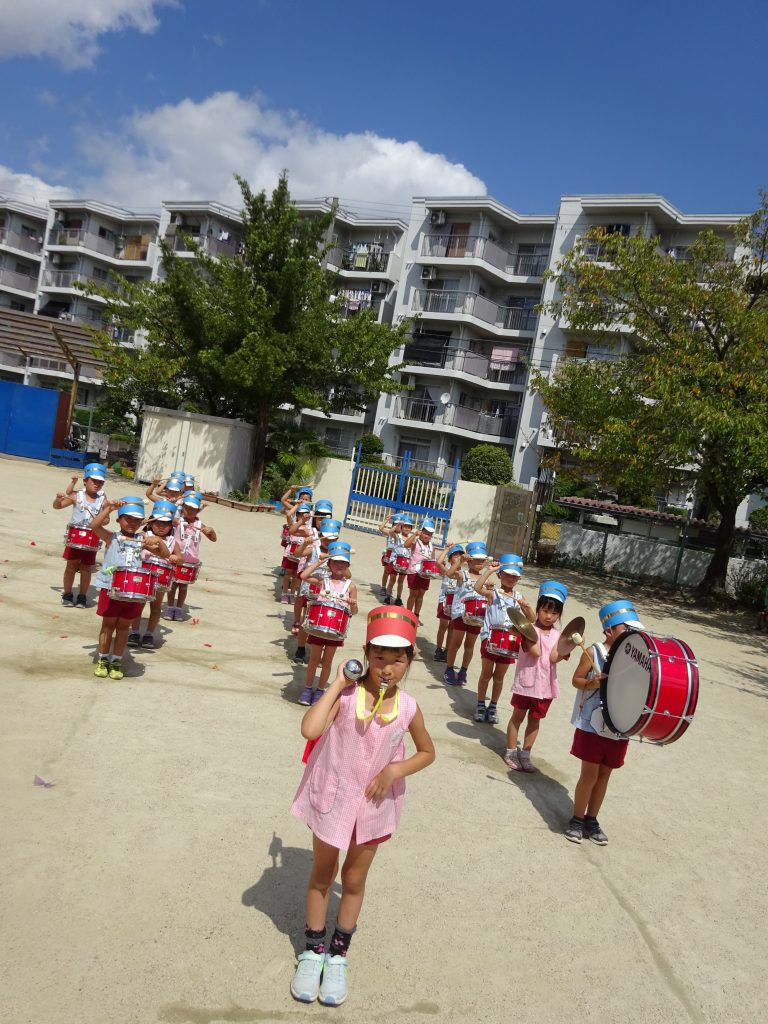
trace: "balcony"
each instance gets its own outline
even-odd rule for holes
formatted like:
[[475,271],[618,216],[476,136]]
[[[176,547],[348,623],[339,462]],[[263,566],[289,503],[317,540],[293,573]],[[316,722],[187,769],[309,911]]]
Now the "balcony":
[[40,236],[33,236],[23,233],[16,232],[6,228],[0,228],[0,244],[35,255],[41,255],[43,244],[42,227]]
[[[43,274],[42,288],[54,290],[75,290],[75,283],[92,284],[98,286],[104,286],[108,284],[108,279],[100,279],[78,270],[54,270],[46,269]],[[99,295],[89,296],[89,300],[100,301],[107,301]]]
[[392,252],[384,252],[374,249],[367,251],[359,249],[355,250],[336,247],[327,253],[326,260],[327,264],[346,272],[366,274],[387,274],[389,268]]
[[458,405],[440,405],[428,399],[398,396],[395,405],[395,418],[399,420],[407,420],[412,423],[443,429],[450,427],[485,437],[515,439],[519,417],[519,407],[500,416],[480,412]]
[[38,277],[36,267],[34,276],[23,274],[8,268],[0,268],[0,287],[6,287],[32,295],[36,294]]
[[65,228],[51,231],[49,241],[50,247],[82,248],[98,253],[112,259],[127,261],[146,262],[149,256],[150,236],[102,236],[84,229]]
[[548,266],[548,256],[510,252],[486,237],[473,235],[428,235],[423,238],[421,256],[433,259],[477,259],[508,276],[519,277],[541,277]]
[[419,367],[445,370],[451,373],[464,373],[492,384],[503,386],[521,386],[526,384],[528,377],[528,370],[526,366],[512,360],[496,361],[481,354],[464,349],[449,349],[437,350],[414,341],[406,346],[402,361],[409,367]]
[[200,236],[197,232],[188,234],[182,230],[177,233],[172,230],[165,235],[165,241],[175,253],[195,256],[195,251],[189,247],[186,238],[190,237],[193,243],[209,256],[216,258],[220,258],[224,256],[234,257],[238,254],[240,247],[240,239],[228,232],[223,232],[229,237]]
[[499,330],[533,333],[538,315],[534,309],[512,306],[502,306],[475,292],[454,290],[420,289],[416,288],[413,293],[411,308],[413,312],[449,316],[464,315],[472,317]]

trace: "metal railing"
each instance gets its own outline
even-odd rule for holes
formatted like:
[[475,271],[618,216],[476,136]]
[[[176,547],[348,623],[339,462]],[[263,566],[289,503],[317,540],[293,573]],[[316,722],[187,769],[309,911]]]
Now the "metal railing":
[[347,271],[365,273],[384,273],[388,271],[391,252],[365,251],[335,247],[326,254],[326,264]]
[[547,267],[548,259],[547,255],[523,254],[509,251],[485,236],[444,234],[442,235],[427,235],[423,238],[421,255],[430,258],[442,258],[457,259],[472,258],[482,260],[496,269],[512,276],[540,277]]
[[414,312],[445,314],[450,316],[460,314],[473,316],[500,329],[534,332],[537,315],[534,309],[512,306],[502,306],[475,292],[457,290],[417,289],[413,293],[411,308]]
[[515,438],[519,419],[519,408],[501,415],[487,414],[458,405],[442,406],[428,399],[411,399],[398,396],[395,411],[396,418],[438,426],[452,426],[475,433],[489,436]]
[[31,293],[35,293],[37,289],[38,274],[26,275],[9,268],[0,268],[0,285],[4,285],[22,291]]
[[74,288],[75,282],[90,283],[101,286],[105,286],[109,284],[109,280],[97,278],[79,270],[54,270],[46,269],[43,274],[43,287],[69,289]]
[[181,230],[179,233],[167,234],[164,240],[174,252],[191,252],[195,251],[187,246],[186,237],[190,237],[195,244],[206,254],[214,257],[229,256],[235,256],[239,250],[240,240],[233,236],[227,239],[221,239],[210,236],[203,236],[196,234],[189,235]]
[[484,355],[463,349],[446,349],[439,351],[418,345],[418,341],[406,346],[403,358],[406,365],[445,369],[456,372],[462,372],[495,383],[513,385],[521,385],[526,383],[528,375],[527,367],[517,363],[496,361]]
[[423,423],[438,424],[444,422],[442,408],[435,403],[427,399],[411,399],[399,397],[396,404],[396,415],[398,419],[406,419]]
[[61,247],[81,247],[110,257],[127,261],[147,261],[149,252],[150,241],[136,241],[137,236],[126,239],[122,236],[112,236],[106,237],[84,229],[64,228],[51,231],[49,238],[49,245]]
[[33,236],[23,233],[13,231],[7,228],[0,228],[0,244],[4,244],[34,254],[38,254],[42,251],[43,243],[42,228],[40,236]]

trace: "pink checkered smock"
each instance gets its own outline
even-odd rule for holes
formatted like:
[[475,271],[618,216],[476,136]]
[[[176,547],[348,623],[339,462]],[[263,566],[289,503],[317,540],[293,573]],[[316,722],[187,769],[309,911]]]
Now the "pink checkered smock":
[[359,721],[356,716],[357,685],[345,687],[340,697],[340,707],[334,722],[318,741],[310,756],[291,808],[291,813],[306,823],[319,839],[341,850],[348,850],[353,832],[359,845],[395,832],[399,823],[405,791],[405,779],[397,779],[383,799],[375,801],[365,799],[365,790],[370,781],[388,765],[405,759],[404,737],[417,710],[415,698],[401,690],[399,694],[399,714],[391,722],[383,723],[377,714],[371,721]]
[[555,627],[546,630],[535,624],[542,656],[536,657],[523,651],[519,653],[512,692],[538,699],[553,699],[560,697],[556,668],[550,661],[551,652],[557,643],[560,633]]

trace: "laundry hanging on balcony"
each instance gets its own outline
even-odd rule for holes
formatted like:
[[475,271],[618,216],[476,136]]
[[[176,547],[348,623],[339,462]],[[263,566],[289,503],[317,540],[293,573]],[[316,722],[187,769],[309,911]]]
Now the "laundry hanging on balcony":
[[491,365],[510,366],[517,364],[520,356],[520,349],[503,346],[494,346],[491,351],[490,360]]

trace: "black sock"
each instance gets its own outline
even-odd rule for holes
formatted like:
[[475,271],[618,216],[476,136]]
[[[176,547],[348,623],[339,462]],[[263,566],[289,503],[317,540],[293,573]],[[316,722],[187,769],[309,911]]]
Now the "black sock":
[[352,937],[356,928],[349,931],[343,930],[337,924],[330,943],[329,950],[329,955],[341,955],[346,956]]
[[305,647],[303,646],[297,646],[296,652],[296,656],[299,657],[304,657],[306,652],[305,651]]
[[588,821],[592,821],[596,822],[597,818],[594,816],[589,815],[585,815],[584,817],[584,821],[586,822]]
[[326,929],[320,930],[312,930],[307,927],[305,930],[305,937],[306,941],[305,950],[321,954],[325,952],[325,941]]

